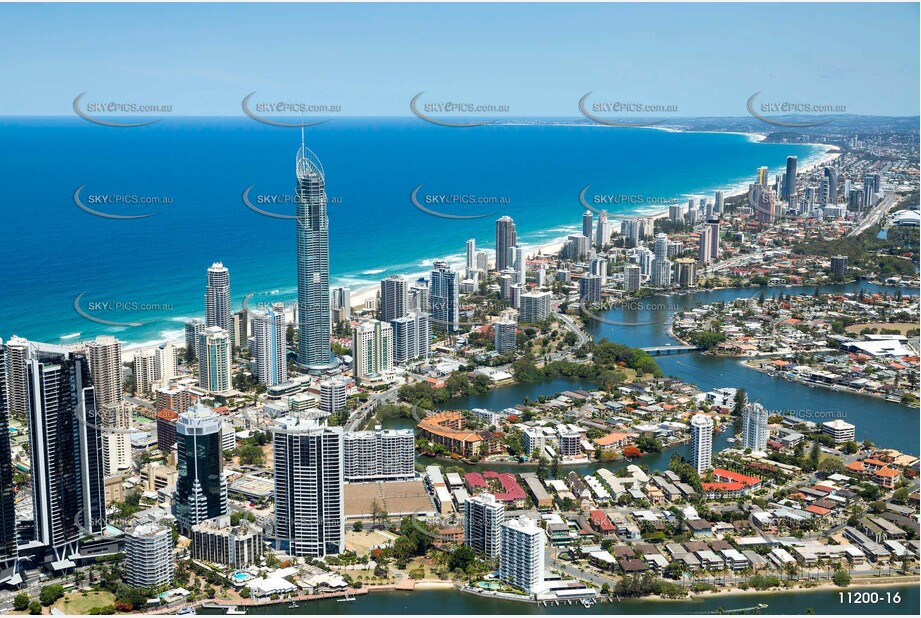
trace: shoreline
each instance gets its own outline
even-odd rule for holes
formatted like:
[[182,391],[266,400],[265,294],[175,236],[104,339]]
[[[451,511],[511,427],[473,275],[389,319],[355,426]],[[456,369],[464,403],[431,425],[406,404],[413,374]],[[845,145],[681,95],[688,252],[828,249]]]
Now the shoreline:
[[[724,200],[747,194],[749,182],[733,184],[730,180],[700,192],[682,193],[675,203],[681,203],[689,198],[709,197],[719,190],[724,191]],[[842,155],[837,146],[823,143],[804,143],[796,146],[808,146],[822,150],[810,156],[811,162],[804,164],[802,171],[807,172],[827,164]],[[170,331],[175,335],[154,340],[148,339],[136,342],[123,340],[122,353],[154,349],[166,341],[182,347],[184,343],[184,332],[181,328]],[[559,252],[567,239],[566,234],[522,245],[527,256],[551,255]],[[359,286],[351,292],[352,309],[363,307],[366,302],[374,298],[379,288],[379,282]],[[658,127],[647,127],[656,130],[667,130],[671,132],[742,135],[747,137],[754,143],[763,143],[767,136],[763,134],[733,131],[691,131]],[[667,209],[648,212],[636,212],[627,216],[611,217],[612,226],[626,218],[637,217],[655,219],[669,216]],[[82,333],[72,333],[56,338],[63,345],[84,341]],[[427,270],[404,270],[391,273],[410,279],[427,274]],[[358,275],[347,273],[337,277],[330,287],[349,286],[348,280]],[[446,256],[452,267],[463,266],[463,253]],[[284,294],[279,294],[279,290],[265,290],[256,295],[287,295],[296,293],[293,288],[287,288]],[[359,274],[367,275],[371,273],[382,274],[391,270],[387,267],[366,269]],[[559,225],[554,228],[570,227],[577,232],[580,226],[574,217],[572,226]],[[546,233],[547,229],[538,229],[530,234]]]
[[[788,377],[784,374],[776,371],[772,372],[746,364],[745,360],[741,360],[740,364],[748,369],[753,370],[773,378],[777,378],[809,387],[820,388],[831,391],[873,398],[879,400],[897,404],[904,405],[910,408],[914,408],[913,405],[903,403],[900,401],[893,401],[877,394],[860,391],[844,386],[832,385],[828,385],[821,383],[811,383],[801,380]],[[722,356],[725,358],[744,358],[737,356]],[[761,358],[770,358],[769,354]]]

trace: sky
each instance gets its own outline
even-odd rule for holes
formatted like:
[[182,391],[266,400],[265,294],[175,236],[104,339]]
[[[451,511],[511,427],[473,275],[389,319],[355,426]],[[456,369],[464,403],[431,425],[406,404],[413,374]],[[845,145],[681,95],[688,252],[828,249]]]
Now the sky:
[[340,106],[343,116],[408,116],[411,97],[425,91],[423,102],[446,101],[508,106],[510,116],[579,116],[578,99],[592,91],[591,102],[617,101],[678,106],[676,116],[744,116],[748,97],[760,91],[759,101],[844,105],[850,114],[917,115],[919,111],[919,4],[816,4],[425,4],[271,4],[194,4],[0,5],[0,115],[72,115],[73,98],[86,91],[85,100],[170,105],[174,115],[240,115],[242,98],[255,90],[254,101],[279,101]]

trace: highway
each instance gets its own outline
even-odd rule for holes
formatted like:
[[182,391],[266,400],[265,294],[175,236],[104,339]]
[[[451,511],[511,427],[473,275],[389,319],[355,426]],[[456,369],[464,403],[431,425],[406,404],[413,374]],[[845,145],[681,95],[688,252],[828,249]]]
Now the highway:
[[893,193],[886,195],[880,203],[868,212],[862,221],[852,230],[846,235],[849,237],[855,237],[884,219],[890,209],[896,205],[898,201],[898,196]]

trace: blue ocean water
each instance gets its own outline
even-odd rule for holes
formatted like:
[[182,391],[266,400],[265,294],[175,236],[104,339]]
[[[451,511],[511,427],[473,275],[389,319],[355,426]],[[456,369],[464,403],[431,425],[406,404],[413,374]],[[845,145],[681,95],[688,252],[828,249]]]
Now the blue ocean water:
[[[0,334],[58,343],[110,333],[131,344],[177,336],[185,319],[203,314],[205,271],[213,261],[222,261],[229,269],[235,309],[246,294],[279,301],[293,297],[295,289],[294,221],[261,216],[244,206],[241,193],[253,184],[249,201],[264,210],[293,214],[293,204],[259,203],[259,196],[292,195],[295,157],[301,139],[300,130],[268,126],[245,118],[167,118],[157,124],[136,128],[107,128],[75,118],[5,118],[0,121],[0,164],[4,171],[0,293]],[[761,165],[780,171],[788,155],[799,155],[802,165],[823,151],[817,146],[760,144],[743,135],[559,125],[500,125],[461,129],[440,127],[414,119],[354,119],[339,119],[306,129],[306,142],[324,164],[329,198],[331,268],[333,283],[361,287],[393,273],[423,273],[435,258],[459,258],[467,238],[476,238],[479,248],[493,247],[495,218],[504,214],[514,217],[524,244],[545,243],[581,227],[580,190],[590,184],[589,196],[612,194],[681,199],[747,184]],[[501,199],[504,203],[445,206],[426,202],[424,197],[447,194]],[[102,194],[170,198],[171,204],[89,203]],[[83,185],[80,198],[91,209],[117,214],[157,213],[145,219],[115,220],[89,215],[74,204],[74,192]],[[451,214],[490,214],[480,219],[441,219],[418,210],[409,196],[420,184],[419,201],[427,207]],[[666,205],[622,204],[608,208],[613,217],[664,210]],[[118,322],[139,322],[140,326],[107,326],[85,319],[74,310],[74,298],[81,293],[80,307],[93,316]]]

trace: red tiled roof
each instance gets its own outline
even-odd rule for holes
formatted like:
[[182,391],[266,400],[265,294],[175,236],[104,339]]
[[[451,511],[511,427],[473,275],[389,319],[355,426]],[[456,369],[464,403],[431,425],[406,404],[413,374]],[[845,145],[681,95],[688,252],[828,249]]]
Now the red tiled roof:
[[747,486],[756,485],[760,483],[761,479],[751,476],[746,475],[723,469],[717,468],[713,470],[713,478],[726,482],[737,482]]
[[590,513],[590,520],[597,528],[603,532],[611,532],[615,530],[615,528],[603,511],[597,510],[592,510]]

